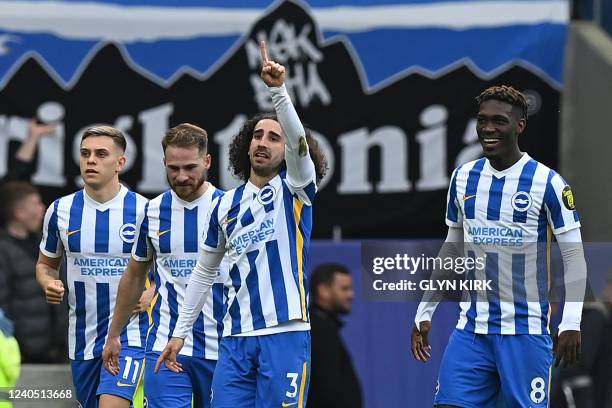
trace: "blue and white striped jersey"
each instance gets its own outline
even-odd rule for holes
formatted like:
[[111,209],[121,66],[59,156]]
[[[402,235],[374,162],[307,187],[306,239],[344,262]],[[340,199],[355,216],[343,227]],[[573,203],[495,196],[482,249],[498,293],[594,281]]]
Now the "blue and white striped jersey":
[[225,286],[228,308],[224,318],[224,335],[235,335],[272,327],[291,321],[308,322],[307,303],[307,278],[304,272],[307,268],[309,243],[312,226],[312,204],[316,191],[315,179],[302,188],[291,187],[286,178],[286,172],[282,171],[261,189],[248,182],[228,192],[218,200],[209,218],[201,248],[210,251],[225,251],[230,270]]
[[[67,264],[67,285],[69,313],[69,357],[74,360],[87,360],[101,356],[115,304],[119,281],[130,258],[135,236],[137,223],[142,219],[146,202],[145,198],[121,186],[120,192],[112,199],[105,203],[99,203],[91,198],[82,190],[56,200],[48,209],[44,218],[43,233],[40,250],[44,255],[54,258],[61,257],[65,252]],[[147,312],[132,318],[120,335],[123,346],[144,347],[148,325]]]
[[[152,312],[153,324],[147,340],[147,351],[162,351],[172,336],[183,302],[190,275],[198,260],[199,240],[203,234],[205,218],[210,211],[214,199],[223,195],[222,191],[209,184],[205,194],[190,203],[179,198],[174,191],[169,190],[150,201],[147,207],[145,216],[139,228],[132,256],[139,261],[147,261],[155,257],[155,278],[158,296]],[[184,344],[180,354],[188,356],[201,357],[214,360],[218,359],[218,343],[222,335],[222,321],[224,312],[222,279],[227,276],[227,271],[224,276],[222,268],[218,282],[213,285],[212,294],[207,300]]]
[[492,292],[473,291],[461,303],[461,311],[457,328],[484,334],[549,334],[549,321],[550,307],[548,297],[550,282],[549,270],[551,233],[558,234],[580,227],[579,217],[574,205],[571,190],[559,174],[533,159],[525,153],[519,161],[504,171],[496,171],[486,158],[466,163],[454,171],[449,189],[446,222],[450,227],[463,227],[467,257],[485,257],[485,269],[470,271],[472,279],[490,280]]

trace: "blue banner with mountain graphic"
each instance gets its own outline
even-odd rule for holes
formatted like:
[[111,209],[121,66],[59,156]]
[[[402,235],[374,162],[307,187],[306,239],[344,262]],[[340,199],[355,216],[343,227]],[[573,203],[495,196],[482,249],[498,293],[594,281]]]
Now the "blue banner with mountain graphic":
[[0,176],[6,172],[15,148],[27,135],[27,119],[33,118],[56,125],[56,135],[44,139],[33,169],[32,181],[43,188],[47,200],[81,187],[78,166],[78,140],[83,129],[95,123],[108,123],[123,130],[128,138],[128,163],[122,179],[134,189],[151,197],[167,188],[162,162],[161,137],[167,128],[185,121],[197,124],[208,130],[213,161],[209,179],[224,190],[238,185],[227,170],[229,144],[244,119],[255,112],[273,108],[259,77],[259,40],[267,40],[272,58],[288,66],[287,86],[303,122],[311,127],[327,155],[330,169],[319,190],[314,237],[330,237],[334,229],[351,238],[437,237],[445,230],[443,218],[446,190],[453,167],[480,156],[475,129],[475,96],[488,85],[510,84],[526,93],[530,103],[528,127],[519,143],[535,158],[553,167],[557,165],[559,96],[562,86],[563,57],[569,10],[567,0],[471,0],[431,1],[367,0],[313,1],[219,0],[200,1],[124,0],[91,1],[0,1]]

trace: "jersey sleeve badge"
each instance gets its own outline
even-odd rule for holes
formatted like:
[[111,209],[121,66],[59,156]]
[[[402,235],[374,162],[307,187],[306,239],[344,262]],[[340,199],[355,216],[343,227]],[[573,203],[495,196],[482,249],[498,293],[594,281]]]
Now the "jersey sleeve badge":
[[564,205],[567,209],[572,211],[575,210],[575,207],[573,195],[570,185],[566,185],[562,192],[562,200],[564,204]]

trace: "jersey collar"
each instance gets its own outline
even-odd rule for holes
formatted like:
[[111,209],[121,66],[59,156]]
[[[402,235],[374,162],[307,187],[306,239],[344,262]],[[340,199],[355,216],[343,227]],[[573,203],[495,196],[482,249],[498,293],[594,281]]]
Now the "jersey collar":
[[[281,179],[280,172],[265,185],[270,185],[272,186],[278,191],[281,186]],[[257,194],[261,189],[249,181],[246,182],[245,190],[252,193]]]
[[216,188],[208,181],[204,183],[208,186],[206,190],[201,196],[190,202],[186,201],[182,199],[171,189],[170,190],[173,200],[175,200],[182,206],[188,209],[192,209],[198,205],[205,200],[210,200]]
[[485,158],[484,172],[492,174],[498,178],[500,178],[512,173],[518,172],[519,174],[524,166],[531,158],[525,151],[522,156],[518,161],[508,168],[501,171],[499,171],[492,167],[488,159]]
[[101,211],[105,211],[109,207],[118,200],[122,199],[129,190],[122,184],[120,184],[120,189],[118,193],[112,198],[104,203],[100,203],[92,198],[88,195],[85,188],[82,189],[83,193],[84,199],[88,204]]

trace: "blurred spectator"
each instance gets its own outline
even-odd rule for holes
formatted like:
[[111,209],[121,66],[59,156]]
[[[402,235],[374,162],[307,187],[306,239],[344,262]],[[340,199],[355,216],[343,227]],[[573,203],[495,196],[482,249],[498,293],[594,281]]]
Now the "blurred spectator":
[[[10,181],[8,180],[30,181],[32,176],[35,172],[36,168],[36,164],[35,159],[39,142],[45,137],[55,135],[55,126],[44,124],[33,118],[28,125],[28,133],[26,139],[15,149],[12,145],[14,144],[9,145],[9,166],[6,174],[3,180]],[[15,151],[14,155],[10,154],[11,151]]]
[[53,333],[54,312],[46,302],[44,294],[40,290],[36,280],[35,267],[38,254],[39,234],[45,209],[37,190],[29,182],[11,181],[3,184],[0,188],[0,247],[0,306],[15,324],[15,335],[22,351],[23,362],[50,362],[56,359],[57,353],[56,338]]
[[5,315],[0,307],[0,408],[9,408],[13,405],[8,401],[9,397],[7,390],[16,386],[19,377],[21,364],[20,359],[19,345],[13,336],[13,324]]
[[348,269],[342,265],[336,264],[323,264],[316,268],[311,276],[310,292],[312,299],[310,310],[312,345],[311,358],[312,364],[311,371],[310,388],[307,401],[307,408],[360,408],[362,404],[362,396],[360,384],[349,354],[340,335],[340,330],[343,324],[339,316],[350,312],[354,295],[351,275]]

